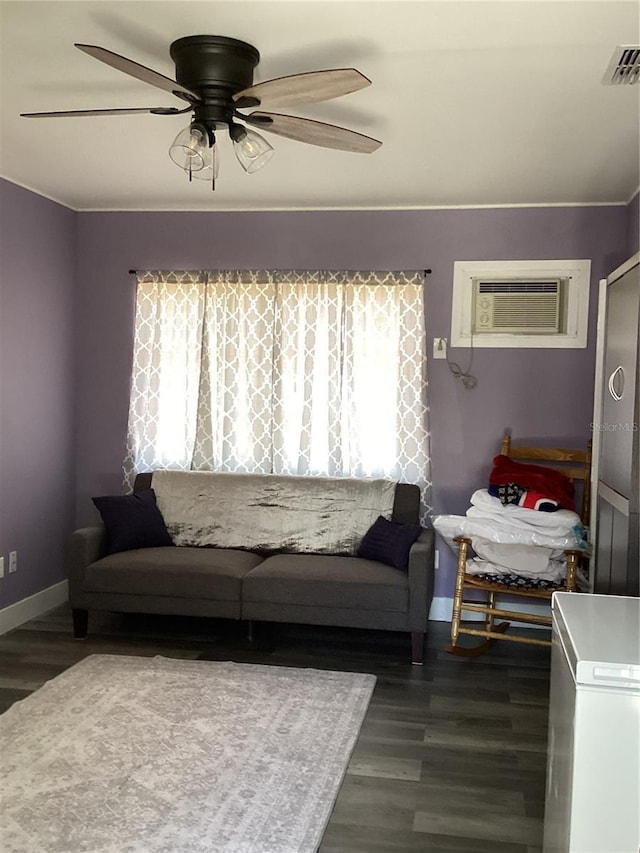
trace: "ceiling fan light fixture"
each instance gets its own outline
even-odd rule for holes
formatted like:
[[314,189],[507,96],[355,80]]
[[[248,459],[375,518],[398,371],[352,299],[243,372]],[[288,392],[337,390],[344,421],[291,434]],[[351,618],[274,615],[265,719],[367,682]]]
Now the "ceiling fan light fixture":
[[254,173],[263,167],[273,156],[274,150],[267,140],[256,132],[239,125],[233,125],[230,130],[235,155],[243,169],[248,173]]
[[208,154],[210,149],[208,133],[205,128],[197,124],[193,124],[183,129],[176,137],[169,148],[169,155],[172,161],[187,173],[194,174],[204,169],[212,157]]
[[202,168],[192,172],[190,177],[200,180],[211,182],[217,180],[219,172],[219,165],[218,148],[214,139],[212,144],[207,148],[200,152],[204,160],[204,164]]
[[[246,115],[238,110],[256,107],[282,106],[327,101],[369,86],[371,81],[354,68],[331,69],[290,75],[253,84],[253,73],[260,60],[259,51],[248,43],[224,36],[198,35],[183,37],[171,43],[169,51],[175,65],[175,80],[101,46],[76,43],[76,47],[93,58],[135,79],[187,101],[187,107],[149,107],[51,111],[20,114],[25,117],[76,117],[145,113],[168,116],[191,112],[191,123],[178,134],[169,148],[170,159],[192,179],[211,180],[213,190],[219,169],[215,136],[216,129],[228,127],[236,157],[246,172],[254,173],[264,166],[274,154],[273,147],[261,135],[244,124],[256,125],[271,133],[303,143],[345,151],[371,153],[381,145],[380,141],[342,127],[295,116],[259,111]],[[239,124],[232,119],[237,116],[243,123]]]

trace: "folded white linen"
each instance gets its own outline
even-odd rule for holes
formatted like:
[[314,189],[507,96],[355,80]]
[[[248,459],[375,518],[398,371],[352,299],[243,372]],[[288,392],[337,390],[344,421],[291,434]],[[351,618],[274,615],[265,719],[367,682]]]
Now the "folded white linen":
[[[578,548],[579,544],[575,534],[571,531],[563,535],[553,534],[539,530],[532,525],[521,524],[507,524],[504,519],[498,519],[494,517],[474,517],[450,515],[438,515],[433,520],[434,528],[445,540],[455,553],[458,549],[457,544],[453,541],[454,537],[463,536],[473,539],[478,536],[499,543],[526,544],[561,550]],[[536,510],[525,510],[532,513]]]
[[[556,561],[562,557],[562,551],[533,545],[496,543],[481,537],[475,537],[473,541],[473,548],[478,558],[499,567],[502,572],[506,571],[529,577],[543,577],[549,572],[551,563]],[[558,567],[552,567],[556,572]]]
[[503,505],[499,498],[493,496],[485,489],[481,489],[474,492],[471,498],[471,506],[466,513],[468,517],[480,518],[494,518],[499,521],[505,521],[511,525],[518,527],[524,524],[526,528],[533,527],[550,536],[565,536],[577,525],[582,523],[577,513],[567,510],[561,510],[551,513],[547,513],[511,504]]

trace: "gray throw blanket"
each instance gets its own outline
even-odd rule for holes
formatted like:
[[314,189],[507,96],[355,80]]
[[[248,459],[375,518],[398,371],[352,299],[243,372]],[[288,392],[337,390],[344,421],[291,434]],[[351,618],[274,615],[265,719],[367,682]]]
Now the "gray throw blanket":
[[379,515],[391,519],[396,483],[390,480],[268,475],[183,471],[155,471],[152,480],[158,505],[176,545],[211,546],[254,550],[325,554],[355,554],[362,538]]

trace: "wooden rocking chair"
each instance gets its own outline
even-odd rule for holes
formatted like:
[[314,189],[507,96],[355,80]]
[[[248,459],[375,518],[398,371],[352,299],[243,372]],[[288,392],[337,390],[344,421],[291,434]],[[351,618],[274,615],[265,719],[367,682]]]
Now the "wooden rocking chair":
[[[526,599],[549,602],[554,591],[576,592],[578,566],[588,575],[588,553],[578,549],[565,551],[566,561],[566,578],[551,588],[540,589],[526,588],[482,579],[467,572],[467,560],[474,543],[470,537],[456,537],[458,556],[451,629],[451,642],[446,651],[459,656],[474,657],[484,653],[498,638],[521,643],[548,646],[552,645],[550,639],[505,633],[510,626],[509,620],[495,624],[496,617],[551,628],[551,616],[518,611],[518,603],[504,607],[496,606],[497,596],[508,596],[517,600]],[[575,483],[582,483],[581,519],[584,525],[588,525],[590,502],[591,442],[585,450],[523,446],[512,446],[510,435],[504,434],[500,453],[517,461],[546,465],[567,475]],[[481,638],[482,642],[473,647],[459,646],[458,641],[461,633]],[[462,611],[484,614],[484,621],[462,625]],[[485,601],[464,599],[467,591],[486,593]]]

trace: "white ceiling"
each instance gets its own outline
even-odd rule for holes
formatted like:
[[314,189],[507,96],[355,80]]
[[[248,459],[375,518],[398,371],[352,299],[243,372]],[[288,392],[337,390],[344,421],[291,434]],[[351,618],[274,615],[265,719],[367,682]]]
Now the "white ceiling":
[[[639,184],[640,86],[603,86],[601,80],[616,45],[640,43],[640,0],[586,0],[412,1],[277,0],[98,2],[8,2],[1,0],[0,175],[75,209],[205,210],[319,208],[386,208],[571,203],[625,203]],[[221,168],[215,194],[205,182],[190,182],[168,158],[168,145],[186,122],[185,117],[144,115],[82,118],[23,119],[20,111],[181,105],[170,95],[124,75],[74,48],[74,42],[98,44],[174,78],[168,43],[182,36],[205,33],[236,37],[255,45],[262,54],[254,82],[315,69],[355,66],[373,81],[369,88],[333,101],[281,111],[342,125],[382,140],[384,145],[372,155],[338,152],[270,136],[277,154],[263,170],[251,176],[241,171],[227,138],[221,140]]]

